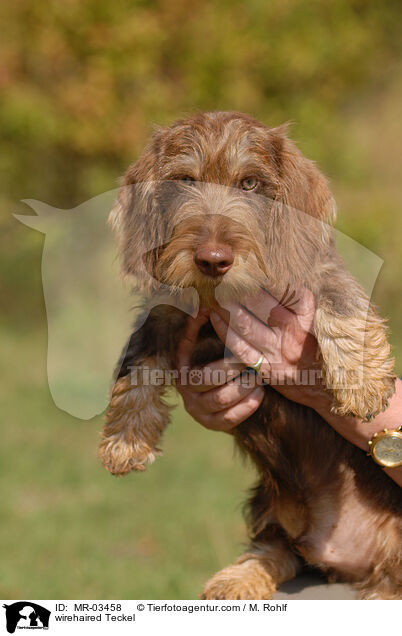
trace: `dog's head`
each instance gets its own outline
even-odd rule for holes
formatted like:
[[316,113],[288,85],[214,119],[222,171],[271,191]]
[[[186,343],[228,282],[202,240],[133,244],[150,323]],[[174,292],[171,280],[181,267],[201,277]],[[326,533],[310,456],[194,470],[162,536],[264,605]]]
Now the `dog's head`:
[[329,226],[335,219],[335,205],[325,179],[312,162],[305,158],[287,136],[287,127],[270,128],[243,114],[228,112],[211,112],[198,114],[156,131],[143,155],[127,171],[117,204],[112,212],[111,218],[118,234],[124,272],[135,276],[142,291],[150,292],[162,282],[175,291],[188,287],[195,287],[206,304],[212,302],[216,286],[224,297],[239,300],[266,285],[282,294],[285,287],[306,283],[318,260],[328,247],[331,237]]

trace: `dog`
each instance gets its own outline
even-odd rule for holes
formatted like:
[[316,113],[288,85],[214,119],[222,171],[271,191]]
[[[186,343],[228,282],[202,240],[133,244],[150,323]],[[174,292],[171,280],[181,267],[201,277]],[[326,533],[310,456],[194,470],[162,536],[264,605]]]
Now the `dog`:
[[[303,285],[312,291],[317,306],[314,324],[323,381],[333,398],[333,412],[369,420],[385,409],[395,390],[394,362],[390,356],[386,325],[336,252],[333,228],[337,209],[326,180],[313,162],[305,158],[289,137],[287,125],[271,128],[246,115],[234,112],[199,113],[156,131],[143,155],[126,172],[118,200],[111,214],[125,275],[132,277],[151,306],[139,320],[117,366],[114,384],[99,447],[100,462],[115,476],[142,470],[160,453],[158,442],[169,420],[169,409],[163,399],[166,385],[131,381],[131,367],[164,370],[174,369],[177,349],[188,316],[177,300],[195,289],[203,306],[211,307],[219,299],[239,302],[266,287],[278,300]],[[313,410],[285,399],[271,387],[266,385],[264,400],[258,411],[234,430],[235,443],[256,463],[259,479],[248,504],[250,547],[234,564],[215,574],[205,586],[202,599],[270,599],[281,583],[294,577],[305,563],[321,569],[331,579],[355,584],[361,599],[402,599],[402,501],[400,488],[361,450],[343,439]],[[196,368],[223,357],[224,348],[209,323],[201,329],[192,362]],[[219,247],[219,260],[213,257]]]

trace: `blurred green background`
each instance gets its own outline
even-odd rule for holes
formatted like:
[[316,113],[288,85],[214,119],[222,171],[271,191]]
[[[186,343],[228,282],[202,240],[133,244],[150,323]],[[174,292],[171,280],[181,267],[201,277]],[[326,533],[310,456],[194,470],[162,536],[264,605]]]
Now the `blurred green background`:
[[0,597],[7,598],[195,598],[208,576],[237,556],[245,539],[240,505],[254,475],[232,454],[232,439],[202,430],[179,408],[164,441],[165,453],[147,473],[115,480],[98,465],[96,449],[101,416],[86,422],[71,417],[55,408],[46,385],[47,330],[40,271],[43,235],[28,229],[10,217],[12,212],[30,213],[20,200],[35,197],[59,208],[72,208],[90,197],[115,187],[119,176],[140,151],[154,123],[165,124],[196,109],[235,109],[249,113],[271,125],[293,120],[292,135],[306,155],[316,160],[330,178],[339,209],[338,227],[386,261],[373,294],[382,314],[390,319],[391,337],[401,373],[402,345],[402,302],[400,293],[402,208],[402,94],[400,29],[402,6],[398,0],[260,0],[211,2],[199,0],[63,0],[1,2],[0,83],[1,364],[2,434],[1,454]]

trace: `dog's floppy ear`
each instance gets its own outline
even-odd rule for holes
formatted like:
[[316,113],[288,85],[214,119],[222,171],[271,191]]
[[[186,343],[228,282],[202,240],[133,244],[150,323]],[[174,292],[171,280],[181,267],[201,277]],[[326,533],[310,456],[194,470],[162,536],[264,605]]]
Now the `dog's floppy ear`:
[[273,153],[274,163],[280,177],[282,188],[280,195],[283,202],[290,207],[310,215],[331,225],[336,221],[336,205],[326,179],[313,162],[304,157],[294,143],[288,137],[289,124],[285,124],[269,130],[270,141]]
[[157,170],[162,132],[158,129],[153,136],[150,143],[136,163],[130,166],[123,178],[117,199],[110,214],[109,219],[117,236],[119,253],[121,258],[123,274],[134,277],[140,290],[146,294],[158,288],[158,282],[152,275],[154,269],[156,253],[158,246],[162,245],[164,228],[160,207],[156,195],[158,180],[158,174]]

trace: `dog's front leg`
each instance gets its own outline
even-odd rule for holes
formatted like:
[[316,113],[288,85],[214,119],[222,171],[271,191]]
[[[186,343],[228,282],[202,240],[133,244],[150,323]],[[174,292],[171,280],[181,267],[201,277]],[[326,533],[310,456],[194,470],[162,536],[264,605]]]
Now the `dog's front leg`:
[[102,463],[107,470],[116,475],[123,475],[133,470],[144,471],[147,463],[152,463],[157,455],[161,452],[158,448],[160,438],[169,421],[169,407],[165,404],[163,397],[166,387],[166,380],[169,376],[169,356],[161,352],[162,346],[168,338],[165,331],[161,334],[155,319],[151,315],[147,322],[133,334],[117,368],[117,378],[114,384],[99,447],[99,456]]
[[370,420],[387,408],[389,400],[395,391],[394,361],[390,356],[390,346],[387,340],[387,331],[384,321],[379,317],[362,289],[353,278],[346,274],[334,294],[329,287],[319,300],[315,318],[315,332],[320,348],[325,384],[334,396],[333,412],[340,415],[352,415],[365,420]]
[[253,543],[248,551],[244,554],[232,565],[216,573],[206,584],[201,599],[223,599],[234,600],[238,599],[255,600],[271,599],[280,584],[295,577],[301,568],[301,561],[290,549],[287,543],[278,530],[278,536],[267,543]]
[[[138,372],[136,382],[132,385],[131,374],[119,378],[114,384],[99,447],[99,456],[102,463],[107,470],[116,475],[123,475],[133,470],[138,471],[145,470],[146,464],[154,462],[155,456],[161,453],[157,446],[162,433],[169,421],[169,408],[163,401],[164,386],[152,386],[143,384],[144,378],[138,378]],[[151,376],[151,370],[163,371],[160,359],[150,358],[144,361],[144,376]]]

